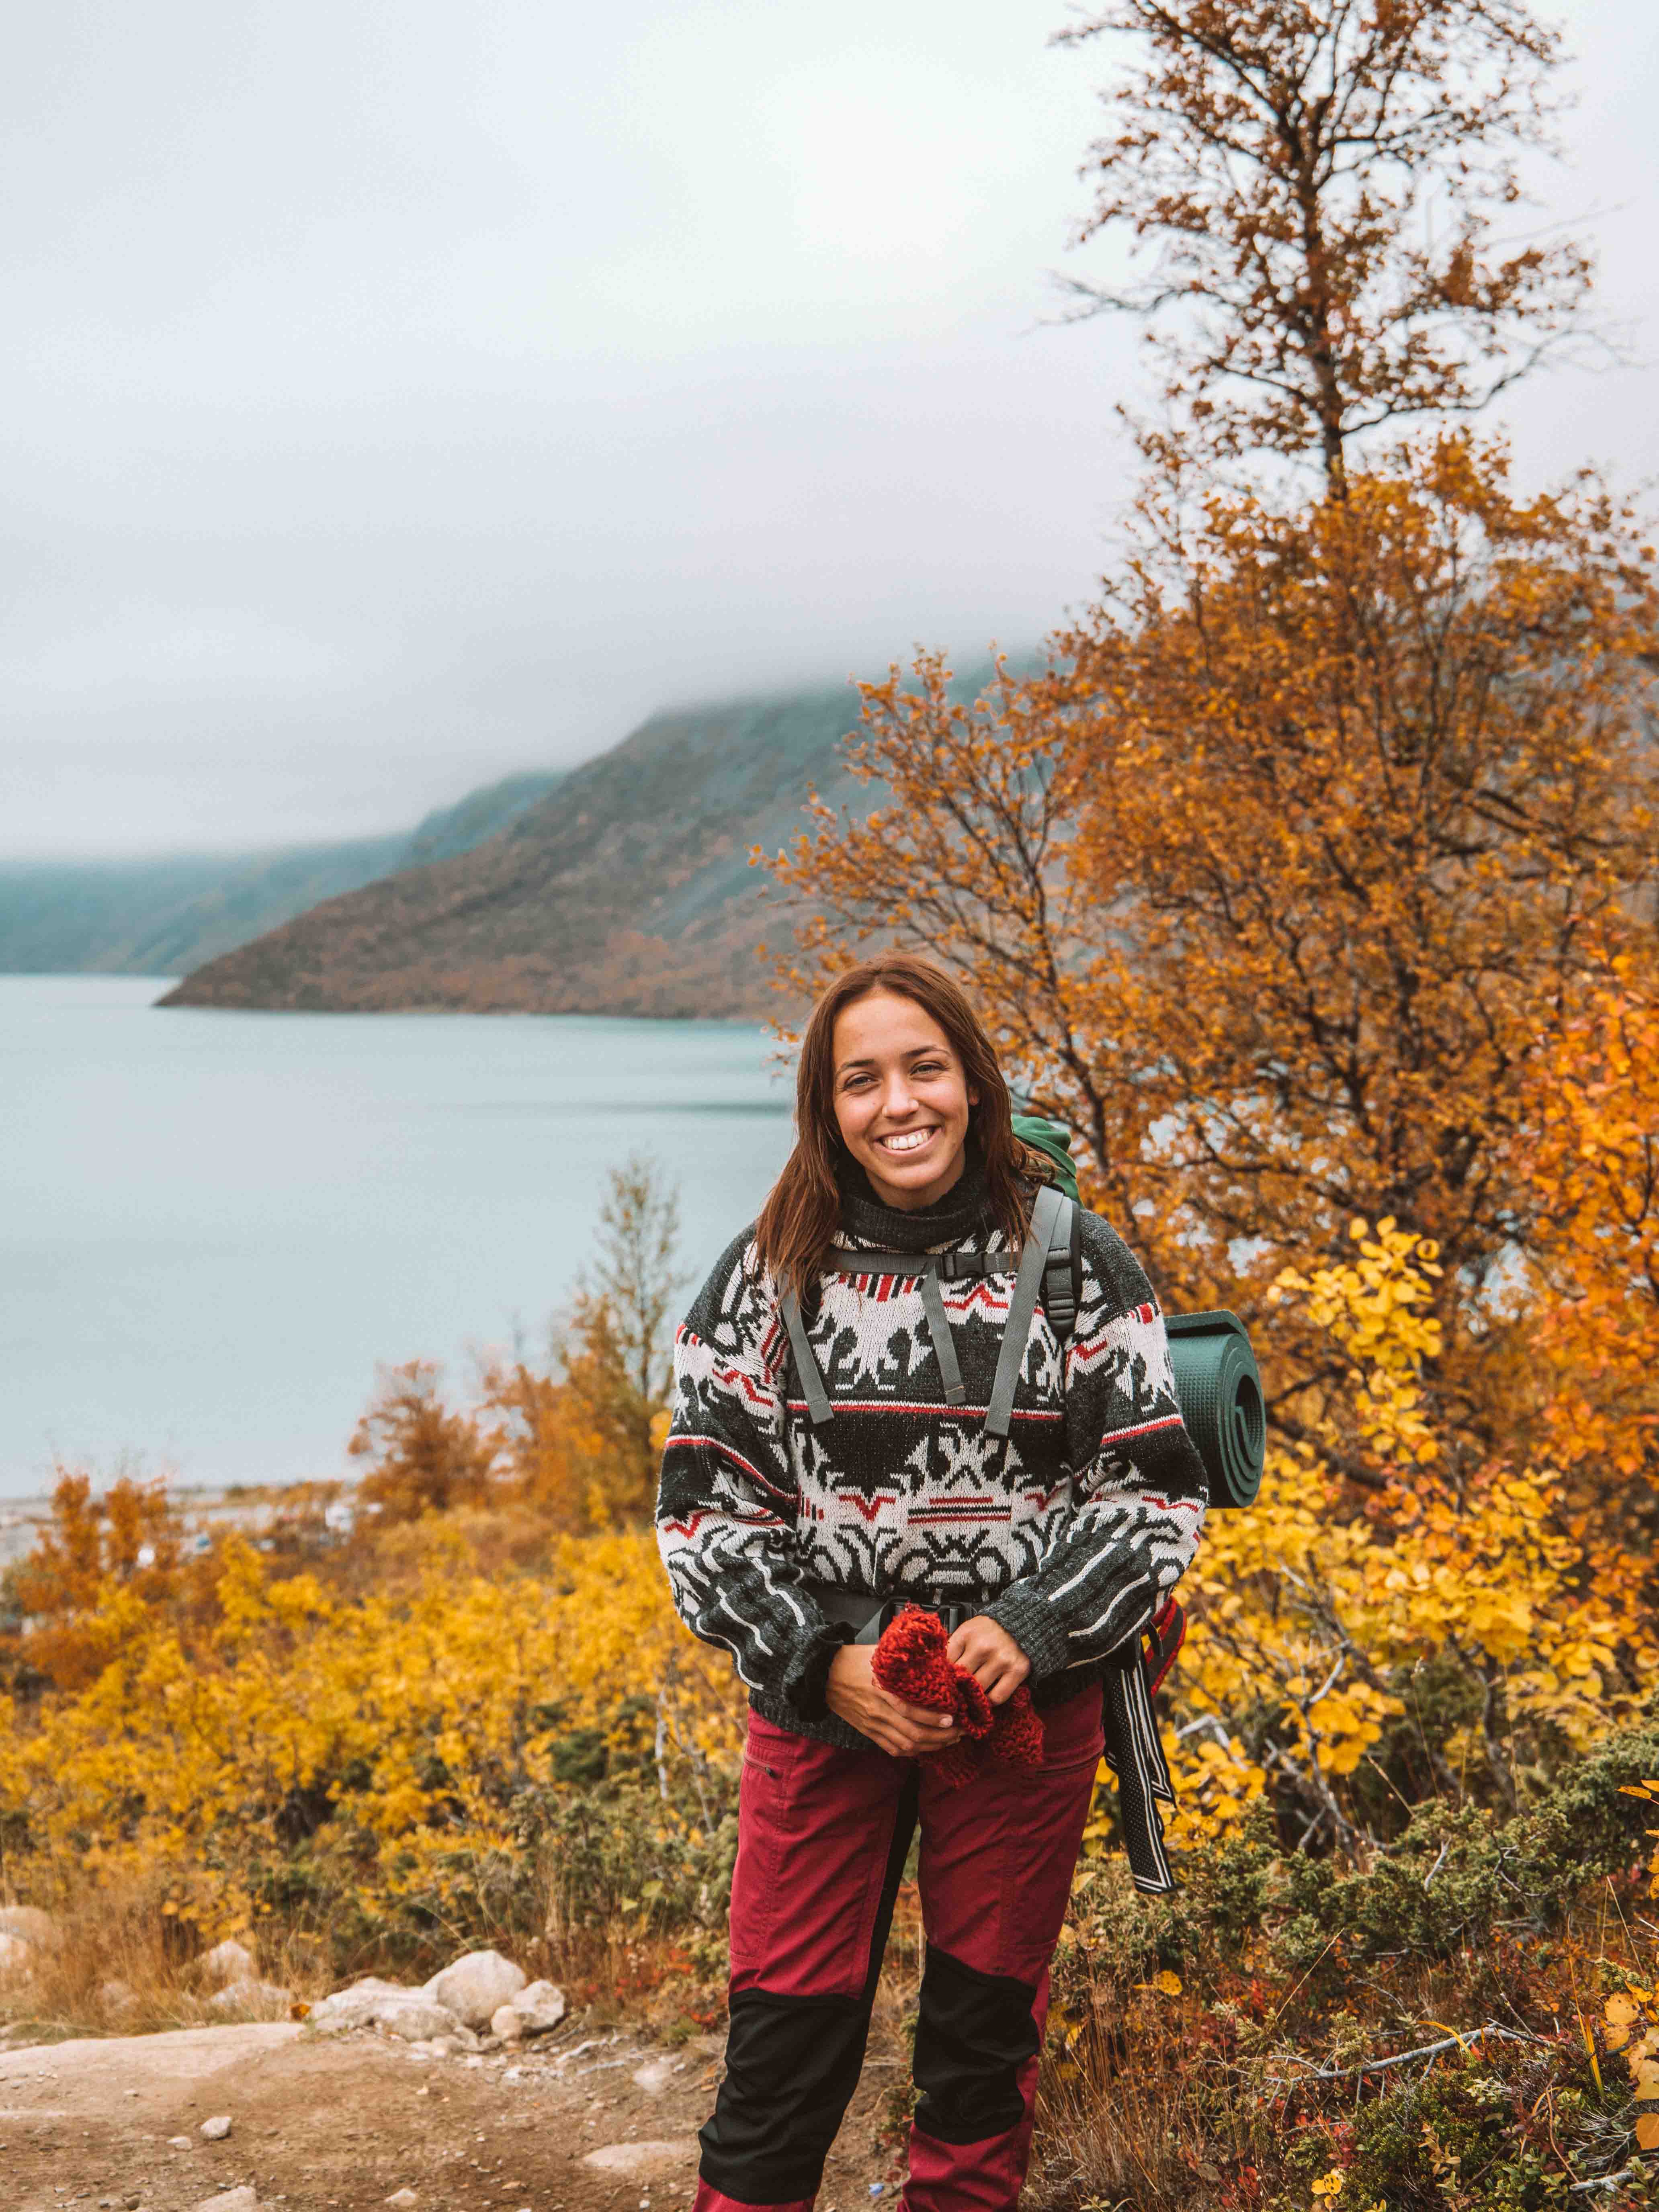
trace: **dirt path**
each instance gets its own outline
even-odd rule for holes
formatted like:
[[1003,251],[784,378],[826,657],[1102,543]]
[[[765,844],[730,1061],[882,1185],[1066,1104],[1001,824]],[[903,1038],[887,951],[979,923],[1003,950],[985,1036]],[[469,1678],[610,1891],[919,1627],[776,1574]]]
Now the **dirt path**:
[[[251,2186],[237,2209],[283,2205],[297,2212],[367,2212],[407,2189],[415,2212],[684,2212],[695,2182],[695,2130],[708,2111],[718,2075],[719,2042],[708,2038],[678,2051],[658,2051],[623,2032],[570,2027],[520,2055],[427,2059],[375,2032],[327,2039],[283,2024],[197,2028],[149,2036],[0,2048],[0,2202],[8,2212],[52,2212],[70,2203],[152,2212],[187,2212],[216,2193]],[[893,2196],[893,2157],[872,2148],[873,2122],[893,2062],[875,2060],[832,2155],[820,2203],[825,2212],[866,2212],[878,2181],[885,2203]],[[225,2140],[204,2142],[200,2124],[221,2114],[233,2121]]]

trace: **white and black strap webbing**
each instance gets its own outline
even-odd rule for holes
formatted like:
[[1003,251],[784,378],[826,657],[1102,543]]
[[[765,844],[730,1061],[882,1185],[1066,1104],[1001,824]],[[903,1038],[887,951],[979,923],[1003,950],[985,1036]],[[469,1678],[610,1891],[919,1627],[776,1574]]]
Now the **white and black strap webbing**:
[[1112,1666],[1105,1676],[1105,1753],[1117,1778],[1120,1823],[1134,1886],[1144,1893],[1161,1894],[1175,1887],[1164,1849],[1159,1802],[1174,1806],[1175,1796],[1152,1712],[1138,1638],[1127,1664]]

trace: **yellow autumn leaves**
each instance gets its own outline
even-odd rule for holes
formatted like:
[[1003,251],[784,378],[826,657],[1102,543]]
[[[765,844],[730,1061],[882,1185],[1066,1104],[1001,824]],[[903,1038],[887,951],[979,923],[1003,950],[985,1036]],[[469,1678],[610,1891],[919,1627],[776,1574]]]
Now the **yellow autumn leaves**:
[[[1346,2185],[1346,2176],[1345,2169],[1335,2167],[1311,2182],[1310,2188],[1316,2212],[1321,2212],[1321,2208],[1334,2208]],[[1377,2201],[1363,2208],[1363,2212],[1387,2212],[1387,2207]]]
[[561,1543],[549,1579],[484,1580],[439,1528],[412,1593],[343,1600],[307,1576],[270,1580],[257,1553],[236,1539],[224,1547],[218,1621],[205,1647],[189,1650],[172,1625],[114,1584],[100,1595],[118,1650],[87,1690],[46,1698],[34,1724],[0,1706],[0,1823],[26,1838],[35,1887],[62,1887],[86,1870],[102,1879],[163,1873],[173,1908],[209,1929],[241,1923],[256,1910],[252,1869],[271,1853],[284,1808],[325,1790],[335,1821],[354,1838],[364,1908],[384,1910],[412,1895],[440,1905],[482,1856],[514,1848],[507,1808],[514,1789],[548,1783],[556,1734],[584,1722],[601,1727],[623,1699],[648,1697],[664,1760],[729,1751],[739,1722],[726,1661],[685,1638],[667,1603],[650,1538],[632,1531]]
[[[1454,1730],[1438,1752],[1454,1784],[1493,1765],[1527,1767],[1546,1735],[1578,1752],[1635,1714],[1659,1676],[1659,1641],[1644,1589],[1645,1562],[1595,1544],[1553,1473],[1490,1465],[1442,1476],[1439,1441],[1424,1419],[1419,1378],[1438,1340],[1427,1305],[1433,1250],[1386,1221],[1353,1226],[1352,1262],[1280,1275],[1278,1295],[1304,1300],[1309,1316],[1348,1364],[1351,1401],[1380,1460],[1413,1473],[1379,1488],[1372,1512],[1334,1510],[1340,1482],[1316,1442],[1270,1451],[1267,1479],[1254,1511],[1212,1514],[1184,1592],[1194,1615],[1176,1683],[1180,1709],[1172,1757],[1180,1800],[1172,1839],[1185,1844],[1228,1832],[1276,1772],[1350,1841],[1357,1821],[1344,1783],[1374,1758],[1389,1722],[1406,1711],[1401,1680],[1430,1662],[1453,1654],[1481,1715]],[[1268,1747],[1251,1756],[1250,1735]]]

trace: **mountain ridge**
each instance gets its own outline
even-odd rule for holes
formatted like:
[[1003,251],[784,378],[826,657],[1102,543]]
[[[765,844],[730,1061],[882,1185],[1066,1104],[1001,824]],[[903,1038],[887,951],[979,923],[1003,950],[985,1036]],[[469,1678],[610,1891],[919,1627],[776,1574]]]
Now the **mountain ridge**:
[[161,1006],[321,1011],[481,1011],[754,1018],[777,1008],[770,967],[758,957],[763,938],[784,949],[790,932],[748,860],[753,845],[775,848],[799,830],[810,787],[834,805],[862,815],[880,794],[850,777],[842,747],[857,720],[856,699],[842,685],[657,713],[607,752],[580,765],[486,840],[337,894],[195,969],[161,1001]]

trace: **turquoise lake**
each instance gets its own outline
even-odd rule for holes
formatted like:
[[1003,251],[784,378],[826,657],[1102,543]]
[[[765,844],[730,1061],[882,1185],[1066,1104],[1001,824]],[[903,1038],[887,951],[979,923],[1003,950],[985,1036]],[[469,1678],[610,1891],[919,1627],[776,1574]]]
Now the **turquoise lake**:
[[167,978],[0,976],[0,1497],[39,1494],[59,1460],[106,1477],[122,1468],[208,1486],[343,1474],[350,1431],[374,1389],[376,1364],[433,1357],[464,1384],[473,1350],[520,1341],[537,1353],[592,1244],[608,1170],[636,1152],[652,1155],[679,1185],[684,1265],[700,1278],[726,1241],[752,1217],[789,1148],[788,1085],[768,1033],[752,1027],[586,1018],[264,1014],[153,1009]]

